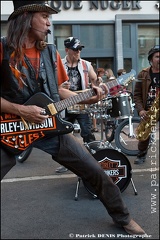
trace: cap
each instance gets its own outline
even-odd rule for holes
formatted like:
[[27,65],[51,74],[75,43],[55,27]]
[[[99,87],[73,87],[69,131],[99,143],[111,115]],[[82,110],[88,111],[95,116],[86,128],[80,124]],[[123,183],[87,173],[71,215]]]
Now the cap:
[[150,61],[152,59],[152,55],[157,52],[160,52],[160,50],[159,45],[157,45],[153,47],[149,50],[148,55],[148,60]]
[[47,1],[23,1],[13,0],[14,10],[10,16],[9,16],[8,20],[10,20],[25,12],[48,12],[50,14],[54,14],[58,13],[58,11],[52,8],[48,5]]
[[80,48],[84,48],[84,45],[81,45],[80,40],[78,38],[70,37],[65,40],[64,41],[64,45],[66,48],[73,49],[73,50],[76,49]]

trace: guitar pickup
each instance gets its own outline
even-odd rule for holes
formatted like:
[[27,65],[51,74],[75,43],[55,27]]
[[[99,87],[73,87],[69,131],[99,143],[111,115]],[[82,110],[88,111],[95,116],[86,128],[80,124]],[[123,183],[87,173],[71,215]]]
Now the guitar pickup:
[[47,106],[51,114],[53,115],[57,114],[57,111],[53,103],[49,104]]

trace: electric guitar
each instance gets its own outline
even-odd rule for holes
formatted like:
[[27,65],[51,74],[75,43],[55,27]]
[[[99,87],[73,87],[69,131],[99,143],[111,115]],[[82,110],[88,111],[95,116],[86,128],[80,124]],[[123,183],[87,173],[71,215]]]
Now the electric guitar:
[[[44,108],[49,116],[44,123],[40,124],[35,124],[27,122],[19,116],[13,114],[3,113],[1,115],[1,142],[2,146],[12,153],[15,154],[19,154],[26,149],[36,141],[48,135],[56,136],[58,135],[65,134],[69,133],[73,131],[73,124],[62,119],[59,113],[63,110],[75,104],[88,99],[97,94],[95,92],[92,88],[88,90],[83,92],[83,91],[76,95],[58,102],[55,102],[45,94],[41,92],[39,92],[32,96],[24,105],[36,105],[40,107]],[[132,68],[131,72],[121,76],[113,81],[106,83],[107,87],[108,87],[109,91],[116,86],[125,85],[133,79],[136,73]]]

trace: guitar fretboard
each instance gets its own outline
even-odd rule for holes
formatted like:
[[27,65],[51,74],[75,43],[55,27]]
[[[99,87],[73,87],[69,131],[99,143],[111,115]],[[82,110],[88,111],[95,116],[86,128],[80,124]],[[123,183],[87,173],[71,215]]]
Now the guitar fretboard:
[[64,110],[66,108],[76,104],[77,103],[81,102],[90,98],[91,98],[91,97],[96,95],[94,90],[93,89],[89,89],[89,90],[82,92],[69,98],[62,100],[59,102],[55,102],[54,104],[58,112]]

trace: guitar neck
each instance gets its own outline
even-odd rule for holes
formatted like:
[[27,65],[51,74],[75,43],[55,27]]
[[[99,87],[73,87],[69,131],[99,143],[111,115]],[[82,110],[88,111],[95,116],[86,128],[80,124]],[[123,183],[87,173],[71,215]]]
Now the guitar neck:
[[119,83],[117,79],[107,82],[106,83],[107,86],[109,90],[113,88],[114,87],[119,85]]
[[[66,99],[62,100],[59,102],[55,102],[54,105],[57,111],[59,112],[67,108],[68,107],[72,106],[78,103],[88,99],[96,95],[94,89],[89,89],[86,91],[82,92],[78,93],[78,94]],[[114,87],[127,84],[130,80],[130,79],[134,77],[136,73],[135,70],[132,69],[130,73],[124,75],[112,80],[108,82],[106,82],[106,86],[107,86],[109,92],[112,91],[112,90]]]
[[[72,97],[62,100],[59,102],[55,102],[54,105],[57,111],[58,112],[59,112],[67,108],[68,107],[72,106],[78,103],[88,99],[91,98],[91,97],[96,95],[95,91],[93,90],[95,89],[88,89],[87,91],[81,92],[76,95],[72,96]],[[116,80],[117,79],[113,80],[107,83],[106,84],[109,90],[115,86],[119,85],[118,81]]]
[[59,112],[67,108],[68,107],[69,107],[83,101],[88,99],[91,98],[91,97],[96,95],[95,91],[93,89],[89,89],[89,90],[79,93],[78,94],[66,99],[62,100],[59,102],[55,102],[54,105],[56,108],[58,112]]

